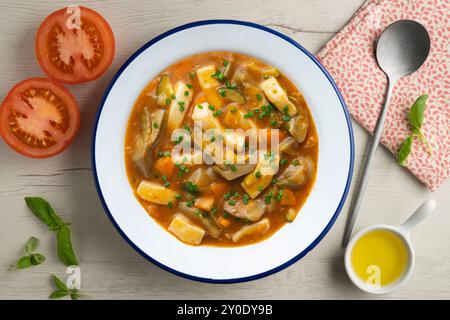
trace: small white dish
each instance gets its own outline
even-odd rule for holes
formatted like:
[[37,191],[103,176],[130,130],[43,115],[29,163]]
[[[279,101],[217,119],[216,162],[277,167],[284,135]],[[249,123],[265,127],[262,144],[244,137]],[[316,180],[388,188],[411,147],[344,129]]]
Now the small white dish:
[[[271,29],[252,23],[230,20],[211,20],[197,22],[178,27],[163,34],[150,41],[129,58],[113,78],[102,99],[94,125],[92,143],[92,168],[99,197],[110,220],[128,243],[143,256],[164,269],[180,276],[199,281],[221,283],[241,282],[260,278],[284,269],[301,258],[317,245],[331,227],[339,214],[347,195],[353,171],[354,151],[353,134],[350,119],[341,95],[332,79],[315,57],[293,40]],[[126,175],[124,157],[124,138],[129,115],[139,94],[149,81],[164,69],[183,58],[200,52],[228,50],[253,56],[278,68],[291,79],[303,94],[312,112],[319,137],[318,173],[314,188],[295,221],[284,226],[267,240],[252,245],[230,248],[206,246],[195,247],[183,243],[170,234],[150,217],[134,196]]]
[[[434,211],[436,204],[434,200],[427,200],[400,226],[383,225],[381,224],[368,227],[361,230],[352,237],[345,250],[345,268],[348,275],[353,284],[360,289],[365,292],[378,295],[390,293],[401,287],[411,276],[415,263],[415,252],[410,237],[410,230],[427,217]],[[402,275],[396,281],[384,286],[377,286],[366,282],[357,275],[352,266],[351,259],[351,254],[356,243],[361,237],[375,230],[383,230],[394,233],[402,240],[408,253],[408,263]]]

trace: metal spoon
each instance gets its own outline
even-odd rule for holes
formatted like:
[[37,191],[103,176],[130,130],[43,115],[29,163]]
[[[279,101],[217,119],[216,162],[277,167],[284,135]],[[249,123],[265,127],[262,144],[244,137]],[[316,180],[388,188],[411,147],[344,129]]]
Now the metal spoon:
[[363,197],[370,174],[371,165],[379,143],[394,85],[397,80],[414,72],[421,67],[428,55],[430,48],[430,39],[427,31],[420,23],[410,20],[399,20],[386,28],[379,38],[376,49],[376,57],[378,64],[388,78],[388,84],[386,96],[374,133],[373,138],[368,149],[366,159],[362,167],[362,175],[356,189],[356,195],[349,214],[343,240],[343,246],[346,246],[351,235],[352,231]]

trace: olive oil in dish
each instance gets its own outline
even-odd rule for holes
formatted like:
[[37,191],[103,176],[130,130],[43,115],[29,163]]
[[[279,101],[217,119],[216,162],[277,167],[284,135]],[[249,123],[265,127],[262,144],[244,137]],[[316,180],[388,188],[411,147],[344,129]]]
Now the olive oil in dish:
[[393,283],[401,278],[407,268],[409,261],[409,255],[408,250],[402,238],[392,231],[379,229],[370,231],[357,240],[351,253],[351,261],[352,267],[358,277],[370,285],[383,286]]

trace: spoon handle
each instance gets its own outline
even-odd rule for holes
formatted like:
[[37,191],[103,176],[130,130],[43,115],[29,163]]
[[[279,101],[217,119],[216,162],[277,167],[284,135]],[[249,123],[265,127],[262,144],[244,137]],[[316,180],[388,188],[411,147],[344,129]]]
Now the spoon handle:
[[364,194],[370,174],[372,163],[377,150],[383,129],[386,116],[390,99],[391,99],[392,92],[395,82],[388,79],[388,86],[385,101],[381,110],[371,142],[368,148],[365,161],[362,165],[361,170],[362,174],[358,184],[356,187],[356,194],[348,216],[343,239],[343,244],[344,248],[348,244],[358,212],[362,202]]
[[431,214],[434,210],[436,206],[436,202],[432,199],[429,199],[422,204],[401,226],[401,227],[404,231],[408,232],[418,224],[421,222]]

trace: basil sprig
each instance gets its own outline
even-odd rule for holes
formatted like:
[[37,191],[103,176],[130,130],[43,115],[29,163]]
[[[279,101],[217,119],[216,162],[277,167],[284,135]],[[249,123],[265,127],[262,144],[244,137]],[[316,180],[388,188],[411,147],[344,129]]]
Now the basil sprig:
[[56,275],[53,275],[53,281],[57,289],[50,294],[49,298],[52,299],[59,299],[66,296],[70,296],[72,300],[77,300],[80,296],[80,291],[77,289],[69,289],[63,281],[59,279]]
[[398,155],[398,163],[403,166],[406,166],[406,161],[412,149],[414,141],[417,137],[426,147],[428,152],[432,155],[432,150],[428,142],[421,129],[424,121],[424,116],[426,105],[428,99],[428,95],[424,94],[417,98],[408,114],[408,119],[410,126],[410,130],[412,131],[412,135],[408,136],[403,142],[400,147]]
[[30,237],[27,241],[24,248],[25,255],[18,259],[16,263],[16,268],[19,269],[23,269],[38,265],[42,263],[45,259],[45,258],[46,257],[39,253],[35,253],[34,250],[35,251],[38,245],[39,241],[38,239],[34,237]]
[[69,224],[62,221],[62,220],[56,213],[48,202],[44,199],[40,197],[26,197],[25,201],[28,207],[36,217],[46,224],[51,231],[56,231],[57,243],[57,252],[60,259],[66,266],[74,265],[78,265],[78,261],[74,252],[71,241]]

